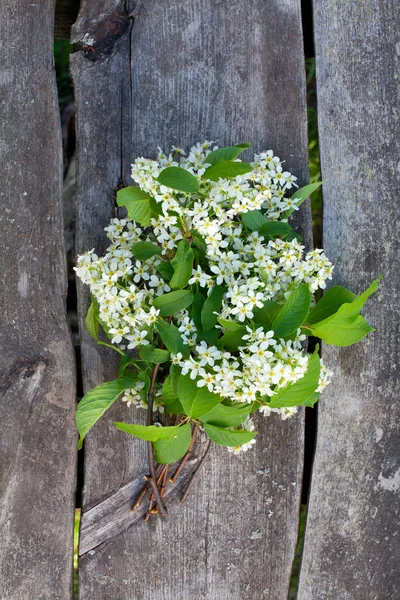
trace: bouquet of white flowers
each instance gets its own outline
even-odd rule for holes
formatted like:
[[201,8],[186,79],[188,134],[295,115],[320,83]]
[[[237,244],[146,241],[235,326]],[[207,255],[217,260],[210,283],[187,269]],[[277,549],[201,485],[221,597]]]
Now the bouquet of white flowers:
[[[313,295],[331,279],[333,267],[321,249],[305,253],[301,237],[291,229],[287,219],[320,184],[307,185],[290,196],[297,179],[283,168],[280,160],[270,150],[256,155],[250,164],[238,159],[248,144],[219,148],[207,142],[192,147],[188,154],[174,146],[168,157],[160,151],[156,160],[138,158],[132,166],[132,179],[139,185],[125,188],[117,192],[117,205],[126,207],[128,218],[112,220],[106,230],[111,243],[103,257],[96,256],[93,250],[78,257],[77,276],[90,287],[92,301],[86,320],[88,331],[99,343],[115,349],[122,356],[118,379],[95,387],[80,401],[76,417],[81,443],[90,428],[120,396],[128,407],[147,408],[147,425],[115,423],[117,428],[148,442],[150,474],[135,506],[140,504],[148,488],[152,488],[147,518],[153,513],[166,514],[163,498],[171,463],[182,460],[170,480],[174,483],[192,451],[199,426],[210,440],[237,454],[248,450],[255,442],[256,431],[251,416],[256,410],[267,416],[276,411],[284,420],[297,412],[297,406],[313,406],[332,375],[318,355],[318,347],[311,356],[305,349],[306,336],[314,336],[334,345],[348,346],[362,339],[372,329],[360,314],[364,302],[378,288],[378,279],[360,297],[340,286],[334,286],[316,303]],[[154,421],[155,410],[167,417],[163,424]],[[99,340],[99,324],[111,343]]]

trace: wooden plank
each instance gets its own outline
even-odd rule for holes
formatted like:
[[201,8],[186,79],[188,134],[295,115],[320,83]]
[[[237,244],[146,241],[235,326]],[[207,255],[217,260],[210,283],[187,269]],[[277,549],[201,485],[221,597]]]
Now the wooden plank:
[[0,561],[1,597],[8,600],[27,600],[45,598],[64,600],[72,597],[73,527],[76,474],[76,436],[73,419],[75,404],[75,361],[66,319],[66,271],[61,210],[62,184],[62,149],[59,113],[53,64],[53,22],[54,2],[50,0],[28,4],[5,0],[0,5],[0,38],[2,42],[2,57],[0,70],[1,108],[0,132],[2,184],[0,190],[2,208],[1,215],[0,270],[2,281],[0,288],[1,323],[0,414],[1,528]]
[[[80,49],[71,59],[77,99],[78,175],[78,252],[95,246],[102,252],[107,242],[102,230],[108,218],[114,215],[114,192],[119,184],[130,185],[130,164],[137,155],[153,156],[158,146],[168,149],[172,143],[187,146],[206,138],[218,140],[219,144],[251,140],[257,150],[273,147],[303,184],[307,176],[307,141],[300,8],[298,0],[282,2],[257,1],[248,6],[236,0],[228,6],[208,0],[179,0],[166,5],[158,0],[147,1],[132,18],[117,2],[103,0],[97,4],[84,2],[72,36]],[[286,598],[296,541],[303,452],[303,414],[291,421],[260,420],[261,435],[255,449],[237,460],[223,449],[214,449],[198,482],[196,493],[184,507],[179,506],[174,490],[168,498],[169,520],[145,523],[133,519],[131,528],[121,503],[132,499],[146,467],[145,446],[114,430],[111,421],[133,419],[120,402],[87,438],[80,574],[80,595],[86,600],[142,598],[222,598]],[[85,390],[115,375],[115,363],[82,332]],[[309,242],[310,217],[306,207],[298,221]],[[87,291],[79,289],[81,320],[87,307]],[[97,547],[95,518],[100,533],[106,537]],[[113,520],[110,515],[113,506],[117,514]]]
[[54,38],[59,39],[70,39],[71,32],[71,28],[77,17],[79,10],[79,0],[56,0],[54,31]]
[[400,445],[398,431],[400,408],[398,401],[399,309],[399,174],[400,122],[398,113],[400,65],[399,27],[400,19],[397,1],[341,3],[337,0],[316,0],[314,16],[316,35],[318,105],[322,171],[324,184],[324,245],[328,255],[336,265],[334,280],[360,292],[381,272],[384,276],[379,294],[371,298],[365,313],[377,330],[356,347],[345,349],[322,348],[324,359],[335,369],[335,379],[321,400],[317,443],[298,600],[356,600],[392,600],[399,597],[400,588],[398,522],[400,511]]

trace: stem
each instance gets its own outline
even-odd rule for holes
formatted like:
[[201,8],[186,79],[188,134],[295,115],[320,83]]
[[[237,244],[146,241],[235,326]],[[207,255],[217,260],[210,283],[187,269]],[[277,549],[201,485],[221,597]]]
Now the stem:
[[[165,517],[168,513],[168,512],[162,500],[157,484],[157,479],[154,458],[154,452],[152,442],[148,440],[147,444],[148,452],[148,461],[150,476],[145,477],[152,489],[160,515]],[[159,364],[156,364],[153,370],[148,396],[147,421],[147,426],[151,426],[153,422],[153,406],[155,391],[155,384],[159,366]]]
[[192,437],[190,445],[187,452],[178,466],[172,477],[168,478],[171,483],[175,483],[175,482],[192,453],[197,433],[199,425],[199,424],[200,423],[196,422],[193,429]]
[[[136,508],[140,507],[141,504],[149,488],[149,482],[145,481],[138,496],[136,500],[131,507],[131,511],[135,510]],[[162,469],[162,465],[158,465],[156,472],[156,473],[157,478],[160,474]]]
[[194,483],[197,478],[201,468],[203,465],[210,451],[211,447],[211,439],[208,444],[207,448],[204,454],[191,477],[184,491],[184,493],[180,501],[182,505],[187,499],[189,495],[191,489]]

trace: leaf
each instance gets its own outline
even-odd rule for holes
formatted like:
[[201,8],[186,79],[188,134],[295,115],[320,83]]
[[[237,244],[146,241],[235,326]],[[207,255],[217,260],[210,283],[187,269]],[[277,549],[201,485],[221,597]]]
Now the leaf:
[[208,391],[207,387],[197,387],[196,381],[192,380],[189,375],[180,375],[177,389],[178,397],[185,411],[186,415],[194,419],[199,417],[208,412],[223,400],[221,396]]
[[251,432],[243,430],[232,430],[219,427],[209,424],[204,424],[204,430],[209,438],[215,443],[223,446],[232,447],[240,446],[251,441],[257,434],[257,432]]
[[171,353],[175,355],[180,352],[184,358],[188,358],[190,353],[189,347],[184,344],[181,334],[176,326],[163,320],[158,320],[155,325],[157,331],[166,347]]
[[200,337],[203,333],[203,328],[201,320],[201,315],[202,311],[206,298],[199,292],[194,294],[193,301],[191,307],[191,317],[194,323]]
[[140,261],[144,261],[152,257],[161,253],[162,252],[162,248],[150,242],[137,242],[132,246],[132,251],[136,258]]
[[[140,371],[145,371],[150,367],[146,363],[136,358],[130,357],[126,355],[122,355],[120,361],[118,373],[118,377],[126,376],[125,371],[129,365],[133,365]],[[138,376],[130,371],[127,371],[130,375],[128,376],[132,377],[133,375]]]
[[140,225],[145,227],[150,225],[152,217],[156,216],[150,206],[150,196],[139,188],[135,186],[130,186],[117,191],[117,205],[126,207],[129,217],[139,223]]
[[266,220],[263,214],[258,210],[253,210],[241,214],[241,219],[244,224],[248,228],[253,231],[258,231],[262,225],[266,224]]
[[381,277],[379,277],[359,296],[354,298],[352,302],[343,303],[335,313],[323,320],[313,324],[309,327],[313,335],[320,338],[327,343],[336,346],[349,346],[361,340],[368,333],[374,330],[359,313],[368,298],[377,291]]
[[180,311],[188,307],[192,303],[193,299],[193,293],[189,290],[178,290],[156,297],[153,301],[153,306],[160,310],[160,316],[171,316]]
[[[305,186],[299,189],[292,195],[291,200],[295,200],[296,207],[298,207],[315,191],[322,185],[322,182],[317,182]],[[287,211],[288,217],[296,210],[295,206]]]
[[307,316],[305,323],[307,326],[324,320],[337,312],[341,305],[345,303],[351,303],[356,297],[356,295],[348,289],[341,286],[332,286],[322,297],[319,301],[310,311]]
[[210,411],[201,417],[201,421],[204,423],[209,423],[215,426],[224,428],[237,426],[243,422],[251,412],[252,406],[253,405],[247,404],[236,407],[227,406],[223,404],[219,404]]
[[[320,360],[317,347],[314,353],[309,359],[307,371],[303,377],[294,383],[278,391],[276,395],[272,397],[268,407],[272,408],[278,408],[299,406],[303,405],[310,406],[310,401],[316,393],[316,389],[318,385],[320,374]],[[313,401],[315,402],[317,398]]]
[[222,159],[221,160],[206,170],[201,178],[211,180],[217,182],[220,178],[225,179],[233,178],[239,175],[243,175],[253,170],[250,164],[243,162],[234,162]]
[[116,428],[129,434],[144,440],[150,441],[165,440],[172,438],[177,433],[179,426],[162,427],[156,426],[149,426],[119,422],[113,422]]
[[255,323],[263,324],[267,325],[272,331],[272,324],[275,319],[281,310],[283,306],[275,302],[270,300],[266,300],[262,308],[255,308],[253,311],[254,316],[253,319]]
[[171,262],[167,261],[164,261],[156,265],[156,270],[163,276],[165,280],[170,281],[174,273],[173,266],[172,268]]
[[139,352],[139,356],[145,361],[150,362],[154,364],[160,364],[165,362],[169,360],[170,356],[170,352],[159,348],[155,348],[153,345],[149,344],[141,347]]
[[85,320],[85,324],[88,331],[92,338],[98,340],[99,323],[96,314],[94,303],[92,302],[88,310]]
[[337,321],[332,318],[332,321],[319,323],[311,327],[312,335],[321,339],[326,343],[334,346],[345,347],[352,345],[360,341],[369,333],[375,331],[375,329],[369,325],[363,316],[359,315],[354,321],[345,321],[341,322]]
[[218,341],[218,347],[221,347],[228,351],[233,352],[238,351],[239,346],[244,346],[243,337],[246,333],[246,327],[242,325],[240,329],[232,330],[228,330]]
[[275,238],[281,236],[283,237],[289,234],[292,230],[289,224],[284,222],[276,221],[267,221],[262,224],[258,230],[259,235],[265,238]]
[[180,167],[168,167],[162,171],[157,179],[163,185],[169,188],[188,193],[196,193],[199,189],[199,184],[195,176],[186,170]]
[[222,159],[229,161],[234,160],[246,149],[251,146],[247,144],[242,144],[244,145],[231,146],[223,148],[219,148],[211,152],[206,158],[203,162],[208,164],[213,165],[217,164]]
[[286,302],[272,324],[272,328],[276,338],[286,338],[292,335],[303,323],[308,313],[311,300],[311,294],[307,284],[301,284],[290,294]]
[[174,391],[172,387],[172,376],[168,375],[163,384],[162,389],[162,398],[166,408],[167,412],[171,414],[184,414],[184,411],[176,393]]
[[190,423],[187,423],[179,427],[175,435],[171,438],[167,440],[159,440],[153,443],[155,458],[156,462],[160,464],[169,464],[177,461],[185,455],[190,445],[192,434]]
[[191,231],[191,234],[193,237],[192,247],[198,252],[198,260],[199,264],[205,264],[206,262],[206,253],[207,247],[204,240],[200,234],[199,234],[195,231]]
[[172,289],[181,289],[187,286],[188,282],[191,277],[193,268],[194,254],[190,245],[185,238],[178,243],[175,257],[171,260],[171,264],[174,270],[174,273],[170,281],[170,285]]
[[213,328],[217,322],[218,314],[214,314],[219,312],[221,308],[223,296],[226,288],[225,285],[215,285],[210,294],[205,301],[203,307],[201,311],[201,320],[203,331],[206,332]]
[[217,318],[217,320],[222,327],[227,330],[232,331],[238,331],[243,329],[243,325],[237,322],[228,320],[227,319]]
[[132,387],[132,379],[123,377],[116,380],[101,384],[88,392],[81,400],[78,405],[75,416],[76,424],[80,437],[78,444],[78,449],[82,448],[83,441],[88,432],[92,427],[110,407],[117,399],[124,390]]

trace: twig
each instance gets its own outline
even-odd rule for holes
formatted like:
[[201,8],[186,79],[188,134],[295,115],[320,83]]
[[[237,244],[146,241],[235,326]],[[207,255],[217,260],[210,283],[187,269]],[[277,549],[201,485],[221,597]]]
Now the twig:
[[[147,441],[148,455],[148,462],[150,475],[145,477],[152,489],[159,512],[161,516],[166,516],[168,512],[161,498],[157,484],[157,479],[155,466],[153,446],[151,441]],[[148,396],[147,421],[147,425],[151,427],[153,420],[153,406],[155,391],[155,384],[159,366],[159,364],[156,364],[153,370]]]
[[199,424],[200,423],[196,422],[193,429],[191,442],[187,452],[181,461],[177,468],[172,477],[168,478],[171,483],[175,483],[175,482],[192,453],[197,433],[199,425]]
[[[149,482],[146,480],[143,485],[139,494],[136,500],[131,507],[131,511],[135,510],[136,508],[140,507],[141,504],[149,488]],[[163,465],[158,465],[157,468],[156,473],[156,477],[158,477],[161,472]]]
[[168,465],[165,466],[165,471],[164,471],[161,483],[160,493],[161,497],[163,497],[166,489],[167,484],[168,472]]
[[189,495],[191,489],[194,483],[198,476],[199,472],[205,461],[208,455],[211,448],[211,439],[208,444],[207,448],[203,456],[199,462],[188,483],[184,491],[184,493],[180,501],[182,505],[187,499]]

